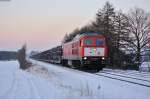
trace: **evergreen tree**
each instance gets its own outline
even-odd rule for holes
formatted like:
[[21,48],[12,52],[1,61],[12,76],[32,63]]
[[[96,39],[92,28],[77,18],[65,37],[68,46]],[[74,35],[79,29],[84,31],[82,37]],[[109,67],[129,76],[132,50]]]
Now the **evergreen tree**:
[[114,25],[114,31],[115,29],[114,34],[115,37],[113,38],[115,39],[114,42],[116,43],[113,43],[115,48],[115,50],[114,61],[117,66],[118,67],[122,68],[121,65],[122,67],[125,62],[130,63],[128,62],[132,60],[128,60],[123,57],[127,57],[125,53],[127,52],[125,51],[127,51],[125,46],[124,45],[124,40],[128,39],[129,35],[128,31],[127,31],[129,23],[128,25],[127,15],[126,17],[126,15],[121,12],[123,11],[118,11],[117,13],[116,11]]
[[66,33],[62,41],[62,43],[66,43],[68,39],[69,38],[67,33]]
[[65,35],[63,40],[62,43],[70,42],[72,39],[73,41],[73,39],[76,35],[80,33],[80,31],[77,27],[76,29],[72,31],[69,35],[67,34]]
[[113,66],[114,64],[114,58],[115,52],[116,50],[114,45],[115,45],[114,43],[116,42],[115,35],[115,13],[113,5],[112,5],[108,2],[106,2],[106,3],[102,9],[99,9],[96,15],[96,20],[93,24],[97,32],[98,31],[100,33],[104,34],[107,40],[107,41],[109,48],[109,60],[110,64],[108,64]]

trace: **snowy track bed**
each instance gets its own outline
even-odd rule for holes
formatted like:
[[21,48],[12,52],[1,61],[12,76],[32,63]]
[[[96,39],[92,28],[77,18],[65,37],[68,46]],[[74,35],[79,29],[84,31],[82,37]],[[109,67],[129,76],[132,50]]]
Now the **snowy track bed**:
[[100,73],[96,73],[96,75],[106,77],[112,79],[121,81],[126,82],[133,84],[139,85],[142,86],[149,87],[150,89],[150,78],[147,76],[150,76],[150,75],[147,75],[150,73],[146,73],[144,72],[140,73],[136,71],[129,71],[117,70],[107,69],[103,69],[105,70],[98,72]]
[[150,80],[150,73],[148,72],[141,72],[133,70],[121,70],[115,69],[117,70],[107,69],[103,69],[103,72],[115,73],[124,75],[133,76],[138,78],[147,79],[145,80]]

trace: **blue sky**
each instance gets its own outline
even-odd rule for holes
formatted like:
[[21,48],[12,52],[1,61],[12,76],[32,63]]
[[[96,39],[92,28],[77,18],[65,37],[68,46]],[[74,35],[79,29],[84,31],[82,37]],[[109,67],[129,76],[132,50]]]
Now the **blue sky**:
[[[26,42],[29,50],[43,50],[48,49],[57,45],[59,45],[63,37],[66,33],[70,33],[73,30],[78,27],[84,26],[86,24],[90,23],[95,17],[95,15],[98,9],[103,7],[104,3],[105,5],[106,0],[10,0],[9,2],[7,1],[0,1],[0,50],[14,50],[19,49]],[[109,0],[109,2],[113,4],[116,9],[122,9],[124,12],[128,12],[130,8],[139,7],[145,9],[146,11],[150,11],[150,6],[149,8],[150,0]]]

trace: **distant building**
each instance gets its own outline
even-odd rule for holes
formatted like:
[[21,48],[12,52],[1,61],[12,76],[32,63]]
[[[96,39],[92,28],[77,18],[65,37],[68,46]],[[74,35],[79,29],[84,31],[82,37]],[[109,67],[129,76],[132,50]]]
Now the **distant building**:
[[140,67],[139,68],[140,71],[150,72],[150,51],[149,51],[145,53],[144,54],[142,57],[142,62]]
[[142,55],[142,62],[150,62],[150,51],[147,52]]

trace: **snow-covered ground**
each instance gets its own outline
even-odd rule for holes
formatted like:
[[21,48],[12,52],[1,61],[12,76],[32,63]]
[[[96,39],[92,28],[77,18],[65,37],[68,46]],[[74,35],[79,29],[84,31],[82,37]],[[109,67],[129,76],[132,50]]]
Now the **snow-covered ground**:
[[[79,73],[61,69],[54,68],[52,69],[48,69],[44,67],[37,66],[33,66],[33,67],[25,71],[20,70],[18,66],[18,62],[16,61],[10,61],[6,62],[0,62],[0,99],[99,99],[100,97],[100,85],[99,81],[91,76],[84,75],[84,73]],[[53,66],[49,65],[52,67],[55,67]]]
[[[100,97],[100,81],[98,79],[94,78],[93,79],[93,75],[86,73],[75,70],[70,69],[68,68],[62,67],[52,64],[45,63],[32,60],[32,64],[33,63],[36,65],[28,70],[28,71],[33,74],[37,76],[39,76],[48,80],[50,83],[59,88],[59,91],[60,89],[62,93],[57,94],[57,96],[60,96],[60,99],[94,99],[99,99]],[[57,93],[57,90],[54,91]],[[56,99],[58,99],[57,97]]]
[[150,88],[138,85],[131,84],[129,83],[111,79],[103,77],[99,77],[99,76],[67,68],[58,66],[53,64],[49,64],[32,60],[34,64],[34,66],[25,71],[19,70],[19,66],[17,61],[10,61],[0,62],[0,99],[150,99]]

